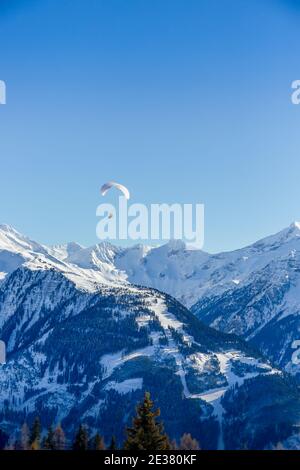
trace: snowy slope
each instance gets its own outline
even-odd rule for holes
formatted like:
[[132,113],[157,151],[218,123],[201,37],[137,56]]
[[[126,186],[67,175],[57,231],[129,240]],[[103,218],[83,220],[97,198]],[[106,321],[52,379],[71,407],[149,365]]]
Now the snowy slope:
[[[132,284],[147,285],[172,293],[189,304],[200,297],[206,305],[223,295],[239,293],[246,286],[251,285],[247,296],[242,293],[242,298],[251,300],[256,293],[265,304],[256,317],[252,314],[245,318],[254,332],[261,332],[273,319],[273,309],[287,298],[289,307],[298,308],[298,280],[297,249],[299,242],[299,227],[294,225],[279,234],[237,252],[215,255],[187,250],[183,243],[173,241],[159,248],[137,246],[126,249],[103,243],[87,249],[75,243],[63,246],[47,247],[31,241],[8,226],[0,227],[0,264],[2,275],[0,286],[0,336],[7,344],[7,364],[0,367],[0,422],[11,429],[23,422],[25,414],[34,417],[37,409],[45,419],[45,426],[52,421],[62,421],[67,431],[71,431],[83,417],[92,429],[101,426],[108,437],[114,432],[121,439],[122,428],[130,422],[130,415],[145,389],[150,390],[159,402],[167,429],[171,436],[178,438],[183,432],[190,432],[201,441],[203,448],[265,448],[287,439],[294,443],[294,427],[300,417],[300,404],[297,390],[281,373],[244,342],[205,326],[183,306],[162,292],[136,286]],[[203,318],[208,323],[214,323],[216,309],[209,308]],[[267,302],[262,292],[263,281],[269,283]],[[276,409],[276,418],[269,424],[269,407]],[[238,332],[247,336],[242,314]],[[281,317],[289,326],[290,312],[280,312]],[[228,301],[233,309],[240,303],[239,298]],[[252,399],[244,409],[244,393]],[[243,420],[243,430],[236,431]],[[216,322],[215,327],[222,329],[221,323]]]
[[[0,367],[0,424],[8,429],[13,429],[22,423],[26,414],[31,419],[38,411],[45,427],[51,422],[61,422],[69,433],[83,420],[93,429],[100,428],[108,439],[112,432],[122,439],[124,426],[129,423],[136,403],[145,389],[150,391],[160,405],[167,430],[172,437],[178,437],[187,430],[200,440],[204,448],[239,448],[239,443],[232,443],[235,425],[243,416],[239,410],[231,411],[232,393],[242,392],[244,387],[251,387],[251,395],[257,398],[245,417],[249,429],[243,436],[249,446],[263,448],[294,435],[294,424],[300,419],[300,402],[293,387],[285,382],[284,375],[237,338],[220,333],[203,325],[187,310],[171,297],[150,289],[131,287],[104,287],[96,294],[81,291],[59,271],[32,270],[22,267],[7,277],[0,291],[1,319],[0,335],[8,345],[7,364]],[[279,422],[275,418],[273,427],[266,436],[259,426],[267,421],[268,409],[260,400],[260,383],[270,389],[270,403],[278,409]],[[287,389],[285,397],[271,387],[277,384]],[[282,416],[289,416],[281,429]]]
[[[0,269],[3,278],[6,273],[11,272],[23,263],[30,261],[30,267],[34,268],[35,264],[39,268],[44,264],[62,271],[74,281],[80,277],[85,278],[86,284],[83,288],[94,290],[96,284],[116,282],[121,283],[128,282],[139,285],[156,288],[171,295],[188,307],[192,306],[201,298],[212,295],[218,295],[228,290],[238,289],[254,272],[258,272],[275,260],[288,259],[293,260],[300,248],[300,224],[296,222],[289,227],[274,235],[259,241],[248,247],[234,251],[216,254],[209,254],[199,250],[188,250],[183,242],[174,240],[164,245],[154,248],[138,245],[126,249],[114,246],[106,242],[87,248],[73,242],[66,245],[51,247],[47,247],[31,241],[8,226],[0,226]],[[11,258],[10,263],[6,260],[7,256]]]
[[4,279],[7,274],[11,273],[19,267],[22,266],[35,270],[46,270],[53,269],[63,273],[66,277],[74,282],[80,289],[91,292],[95,292],[102,285],[118,285],[125,282],[124,275],[114,268],[112,264],[103,259],[96,265],[80,262],[80,252],[85,250],[81,246],[75,243],[70,243],[65,246],[46,247],[35,242],[24,236],[8,225],[0,225],[0,282]]
[[20,266],[29,261],[38,254],[44,255],[46,252],[44,248],[40,245],[23,236],[11,227],[7,225],[0,225],[0,281],[5,278],[6,274],[12,272]]
[[248,247],[239,250],[212,255],[198,250],[188,250],[182,242],[172,241],[165,245],[143,252],[139,247],[126,250],[115,257],[115,265],[126,272],[130,282],[156,288],[173,296],[189,308],[201,298],[205,296],[220,294],[229,289],[236,289],[254,272],[259,271],[276,259],[280,260],[282,257],[292,259],[300,249],[300,225],[296,223],[277,234],[259,241]]
[[44,247],[24,236],[18,232],[12,227],[3,223],[0,227],[0,246],[1,250],[18,253],[25,256],[29,253],[46,253]]
[[104,286],[128,286],[132,284],[155,288],[171,295],[188,307],[205,323],[222,331],[238,334],[251,341],[279,366],[296,375],[300,374],[300,365],[292,362],[296,342],[300,339],[300,318],[299,314],[300,296],[300,223],[294,223],[289,227],[274,235],[268,237],[240,250],[212,255],[201,251],[187,249],[182,241],[171,241],[165,245],[154,248],[138,245],[128,248],[116,247],[106,242],[86,248],[74,243],[53,247],[46,247],[30,240],[8,226],[0,226],[0,283],[4,281],[5,276],[21,266],[36,270],[54,270],[61,273],[82,291],[93,293],[98,291]]
[[92,247],[78,250],[72,255],[64,259],[82,268],[103,271],[103,265],[114,272],[118,271],[123,280],[127,279],[131,283],[156,288],[171,295],[188,307],[194,305],[200,298],[212,295],[218,295],[230,289],[236,289],[254,273],[266,267],[270,262],[284,258],[293,259],[300,248],[300,223],[294,223],[289,227],[276,234],[259,241],[250,246],[235,251],[216,254],[209,254],[199,250],[188,249],[183,242],[174,240],[164,245],[154,248],[137,245],[126,249],[116,247],[108,243],[101,243]]
[[[127,249],[123,249],[102,245],[83,251],[82,256],[108,249],[109,255],[104,260],[118,269],[123,278],[134,284],[156,288],[171,295],[188,307],[205,323],[219,330],[240,335],[249,340],[280,367],[300,378],[300,363],[294,361],[297,344],[300,338],[300,224],[296,222],[274,235],[268,237],[240,250],[212,255],[196,250],[188,250],[181,241],[172,241],[165,245],[155,248],[137,246]],[[95,256],[91,263],[97,270],[103,259]]]
[[300,378],[300,371],[299,362],[294,360],[300,335],[300,223],[295,223],[288,228],[241,251],[247,262],[253,264],[250,271],[237,277],[240,282],[232,287],[228,287],[221,291],[217,288],[200,298],[191,309],[201,320],[219,330],[240,335],[257,347],[280,367]]
[[296,345],[300,338],[300,223],[295,222],[285,229],[274,235],[265,238],[245,248],[230,252],[211,255],[198,250],[188,250],[181,241],[172,241],[165,245],[155,248],[144,247],[140,245],[126,249],[117,248],[107,244],[101,244],[83,251],[73,257],[73,261],[83,267],[93,268],[101,271],[102,266],[111,266],[112,271],[117,270],[121,278],[135,284],[156,288],[171,295],[187,306],[205,323],[219,330],[240,335],[249,340],[280,367],[284,368],[300,379],[300,363],[294,361]]

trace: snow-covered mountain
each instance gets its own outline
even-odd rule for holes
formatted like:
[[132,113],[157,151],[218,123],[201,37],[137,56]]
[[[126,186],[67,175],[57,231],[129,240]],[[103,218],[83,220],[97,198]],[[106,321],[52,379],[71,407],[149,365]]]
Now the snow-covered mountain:
[[23,236],[11,227],[7,225],[0,225],[0,281],[5,277],[7,273],[11,273],[20,266],[29,261],[38,254],[45,255],[45,249],[40,245]]
[[[85,250],[78,244],[74,243],[70,243],[64,246],[59,246],[49,247],[37,243],[24,236],[13,228],[7,225],[0,225],[0,281],[4,279],[6,275],[12,272],[20,266],[24,266],[34,270],[45,270],[54,269],[63,273],[66,277],[74,282],[79,289],[94,292],[103,284],[110,285],[117,285],[126,282],[125,275],[117,270],[111,262],[100,257],[102,249],[104,252],[104,245],[90,249],[91,259],[95,261],[95,264],[89,263],[80,258],[80,253]],[[94,257],[93,251],[97,252]]]
[[114,263],[116,267],[126,272],[129,282],[156,288],[171,295],[188,307],[192,306],[201,298],[212,295],[221,294],[226,291],[236,289],[254,273],[262,269],[275,259],[288,258],[293,259],[300,250],[300,224],[294,223],[289,227],[275,235],[271,236],[259,241],[248,247],[230,252],[215,254],[209,254],[199,250],[188,250],[182,241],[171,241],[167,244],[159,247],[146,250],[139,246],[120,251],[115,255]]
[[298,373],[298,366],[291,365],[289,354],[300,330],[298,304],[300,229],[297,223],[287,229],[241,250],[215,255],[188,249],[182,242],[174,241],[157,248],[138,246],[126,249],[104,243],[88,248],[72,243],[63,246],[47,247],[30,240],[8,226],[0,226],[0,336],[7,344],[7,364],[0,367],[0,425],[12,429],[23,420],[39,411],[47,424],[51,421],[62,421],[69,432],[82,418],[92,427],[100,427],[107,436],[115,434],[122,440],[121,432],[143,390],[149,389],[159,402],[167,429],[171,436],[177,437],[184,432],[190,432],[199,439],[205,448],[262,448],[283,439],[298,442],[293,436],[300,417],[300,403],[297,387],[292,381],[243,341],[204,325],[182,305],[166,294],[171,294],[189,307],[193,305],[194,314],[218,329],[244,336],[276,362],[294,374]]
[[171,295],[188,307],[205,323],[222,331],[239,335],[250,341],[279,366],[296,376],[300,376],[299,354],[295,357],[299,348],[300,330],[300,223],[295,222],[285,229],[274,235],[265,238],[243,249],[212,255],[198,250],[188,250],[181,241],[172,241],[165,245],[151,249],[140,245],[127,249],[121,249],[105,244],[79,251],[72,257],[72,261],[82,267],[98,270],[104,261],[116,269],[120,278],[132,283],[158,289]]
[[[0,366],[0,425],[10,432],[20,426],[26,416],[29,420],[39,413],[45,426],[52,422],[61,422],[69,433],[82,421],[92,428],[100,429],[108,439],[113,433],[122,441],[124,427],[129,424],[137,400],[141,399],[144,389],[149,390],[160,406],[168,434],[177,438],[187,430],[200,440],[204,448],[263,448],[294,436],[300,417],[300,401],[297,389],[283,374],[238,338],[218,332],[202,324],[184,307],[172,298],[155,290],[131,286],[121,287],[104,287],[96,293],[84,292],[57,270],[33,270],[23,266],[8,276],[0,288],[0,314],[1,320],[0,337],[8,344],[7,364]],[[276,408],[276,417],[270,423],[270,412]]]
[[[138,245],[128,248],[120,248],[105,242],[88,248],[75,243],[60,246],[50,247],[36,243],[25,237],[9,226],[4,225],[0,226],[0,279],[21,265],[33,269],[54,269],[60,271],[80,289],[89,292],[95,292],[104,285],[111,286],[122,286],[132,284],[155,288],[171,295],[188,307],[206,323],[223,331],[240,335],[247,339],[251,340],[281,367],[296,374],[300,370],[299,365],[290,362],[294,352],[295,341],[299,340],[300,318],[297,314],[299,309],[300,296],[298,286],[300,282],[298,268],[300,248],[300,223],[295,223],[280,232],[239,250],[217,254],[209,254],[202,251],[187,249],[183,242],[174,240],[165,245],[154,248]],[[280,339],[272,332],[280,321]],[[268,330],[270,324],[270,335]]]
[[105,242],[88,248],[84,248],[76,244],[71,244],[61,247],[47,248],[48,253],[61,261],[74,265],[82,269],[91,270],[102,273],[103,277],[107,280],[107,272],[113,272],[113,279],[115,279],[158,289],[171,295],[189,308],[193,306],[200,298],[215,294],[220,294],[231,289],[236,289],[254,273],[264,268],[272,261],[283,258],[294,259],[300,248],[300,223],[295,222],[289,227],[274,235],[265,238],[247,247],[235,251],[216,254],[211,254],[198,250],[192,250],[187,248],[184,242],[177,240],[172,240],[166,244],[155,248],[142,245],[138,245],[128,248],[120,248]]
[[166,244],[155,248],[142,245],[138,245],[128,248],[117,247],[106,242],[87,248],[73,242],[66,245],[50,247],[36,243],[19,233],[11,227],[6,225],[0,225],[0,270],[2,278],[17,267],[27,263],[34,269],[35,265],[38,269],[43,265],[61,270],[75,282],[76,278],[86,278],[87,285],[82,287],[93,292],[96,284],[129,283],[156,288],[171,295],[188,307],[193,306],[200,298],[214,294],[220,294],[231,289],[236,289],[254,273],[259,271],[265,267],[272,261],[287,258],[294,259],[300,247],[300,223],[296,223],[276,234],[259,241],[245,248],[233,251],[216,254],[211,254],[198,250],[187,249],[183,241],[173,240]]
[[285,229],[274,235],[265,238],[243,249],[212,255],[198,250],[189,250],[181,241],[172,241],[165,245],[153,249],[138,245],[128,249],[121,249],[105,244],[79,251],[71,260],[76,264],[80,258],[80,267],[92,268],[98,270],[101,263],[106,262],[119,272],[119,277],[132,283],[158,289],[171,295],[188,307],[205,323],[222,331],[239,335],[250,341],[279,366],[300,377],[300,367],[296,349],[299,348],[300,332],[300,223],[295,222]]

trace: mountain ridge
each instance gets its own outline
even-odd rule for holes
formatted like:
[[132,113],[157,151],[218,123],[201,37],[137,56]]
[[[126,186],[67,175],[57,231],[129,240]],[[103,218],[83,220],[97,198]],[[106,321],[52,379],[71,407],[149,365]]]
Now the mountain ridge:
[[[162,401],[162,409],[170,434],[176,429],[184,431],[184,416],[175,428],[169,413],[167,397],[162,395],[165,375],[174,387],[174,399],[180,410],[186,406],[191,413],[186,424],[206,448],[241,448],[235,437],[238,424],[242,419],[246,431],[238,431],[250,448],[264,448],[286,438],[296,446],[293,428],[300,419],[297,387],[280,369],[298,376],[299,366],[292,366],[288,356],[292,352],[291,331],[298,332],[298,317],[279,308],[291,294],[297,309],[298,303],[291,293],[296,289],[300,270],[298,252],[300,248],[299,227],[295,224],[280,232],[234,252],[212,255],[187,249],[185,245],[177,241],[152,249],[139,245],[129,248],[121,248],[105,243],[87,248],[75,243],[53,247],[37,244],[10,228],[0,228],[0,269],[4,274],[0,284],[0,336],[7,344],[8,364],[1,368],[0,389],[3,396],[1,419],[13,426],[36,408],[58,420],[62,420],[69,431],[82,415],[95,429],[106,416],[111,417],[108,404],[112,402],[123,416],[118,406],[126,397],[135,400],[146,386]],[[277,409],[276,433],[268,414],[269,406]],[[58,415],[64,393],[70,403],[64,415]],[[243,390],[252,396],[248,409],[242,407]],[[271,388],[269,403],[258,394]],[[179,301],[188,305],[199,296],[199,300],[192,306],[193,315]],[[210,429],[211,438],[207,440],[202,427],[203,422]],[[93,337],[85,344],[82,333],[89,330]],[[281,360],[271,348],[281,343]],[[284,328],[277,329],[276,316],[284,323]],[[18,382],[8,387],[17,370]],[[98,398],[95,403],[90,397],[91,389]],[[244,337],[248,343],[242,341],[231,333]],[[76,390],[80,390],[80,404],[76,398]],[[150,375],[158,386],[151,387]],[[195,417],[203,413],[204,422]],[[266,331],[269,327],[275,331],[270,335]],[[118,425],[122,428],[126,423],[119,420]],[[251,308],[252,304],[256,305],[255,316]],[[93,348],[100,352],[95,359]],[[241,403],[233,406],[237,396]],[[118,349],[111,348],[115,343],[120,345]],[[86,370],[86,377],[79,371]],[[278,313],[273,311],[278,304]]]

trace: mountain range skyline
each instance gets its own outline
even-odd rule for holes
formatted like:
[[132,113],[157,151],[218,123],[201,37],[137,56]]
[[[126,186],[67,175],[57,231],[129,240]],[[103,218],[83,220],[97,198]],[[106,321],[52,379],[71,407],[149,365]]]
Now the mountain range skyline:
[[[249,342],[259,342],[277,362],[295,375],[300,372],[299,366],[293,364],[294,344],[300,337],[300,328],[298,311],[300,303],[299,292],[300,279],[299,275],[300,263],[300,224],[296,222],[279,232],[257,241],[252,245],[230,252],[210,254],[200,250],[189,250],[181,240],[171,240],[166,244],[156,247],[147,247],[140,244],[125,248],[105,242],[86,248],[74,242],[64,245],[48,247],[31,240],[7,225],[0,226],[0,278],[4,285],[6,279],[20,268],[39,270],[54,270],[60,273],[75,285],[76,289],[95,294],[105,287],[132,289],[132,285],[156,289],[170,295],[190,310],[204,323],[227,333],[233,333],[243,337]],[[279,337],[273,333],[269,338],[266,345],[262,333],[269,335],[269,331],[279,326],[286,334]]]
[[[187,249],[191,251],[201,251],[213,255],[223,253],[227,253],[249,247],[255,243],[266,238],[270,237],[290,228],[300,229],[300,220],[295,219],[283,228],[281,227],[276,231],[272,231],[271,236],[269,232],[259,236],[255,237],[253,241],[231,249],[212,251],[196,248],[191,244],[181,239],[176,239],[164,240],[151,243],[144,240],[139,241],[123,240],[120,242],[117,240],[96,240],[95,243],[89,244],[85,243],[75,237],[68,240],[60,240],[58,236],[56,242],[51,244],[41,241],[41,244],[49,247],[63,247],[67,245],[77,245],[82,248],[89,248],[97,245],[106,244],[125,249],[137,246],[143,246],[147,249],[156,248],[177,240],[181,242],[185,247]],[[16,226],[10,223],[2,222],[0,224],[0,228],[7,230],[11,230],[22,235],[22,231]],[[24,236],[29,239],[35,238],[28,234]]]
[[[300,365],[292,362],[293,342],[300,328],[297,298],[294,289],[298,285],[300,268],[300,225],[293,224],[280,232],[241,250],[215,255],[187,249],[182,241],[174,241],[150,250],[140,246],[125,249],[104,243],[87,249],[75,243],[50,247],[31,240],[7,225],[0,225],[0,338],[6,343],[7,359],[0,367],[0,426],[13,440],[25,417],[30,421],[39,413],[43,428],[60,422],[69,437],[82,421],[93,431],[100,428],[106,440],[113,434],[122,442],[124,428],[129,423],[134,403],[148,390],[160,405],[166,429],[171,438],[177,439],[187,430],[198,439],[203,449],[269,449],[277,446],[279,440],[286,449],[299,449],[300,398],[297,385],[300,379]],[[222,302],[224,325],[219,320],[220,298]]]

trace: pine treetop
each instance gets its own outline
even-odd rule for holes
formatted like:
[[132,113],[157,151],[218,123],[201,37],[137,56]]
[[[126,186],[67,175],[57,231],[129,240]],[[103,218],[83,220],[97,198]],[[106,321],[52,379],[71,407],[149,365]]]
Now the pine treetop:
[[94,450],[105,450],[105,445],[103,437],[98,433],[94,436],[92,446],[93,451]]
[[88,444],[89,440],[88,436],[88,432],[86,428],[86,427],[81,424],[75,437],[75,439],[73,445],[73,450],[81,451],[88,450]]
[[65,450],[66,444],[66,440],[64,432],[60,424],[59,424],[54,431],[54,438],[55,450]]
[[41,427],[40,421],[39,417],[36,417],[33,423],[31,430],[29,442],[30,448],[33,450],[38,450],[40,447]]
[[111,450],[117,450],[117,445],[115,436],[112,436],[110,445],[108,449]]
[[160,415],[160,409],[153,410],[154,404],[150,397],[150,393],[146,391],[143,402],[138,405],[136,411],[136,416],[133,420],[133,427],[127,429],[127,439],[124,444],[124,448],[127,450],[165,450],[170,448],[169,440],[166,434],[163,433],[163,424],[156,422],[156,418]]
[[54,431],[51,425],[48,430],[48,432],[47,436],[44,441],[43,446],[44,449],[51,450],[55,450]]

